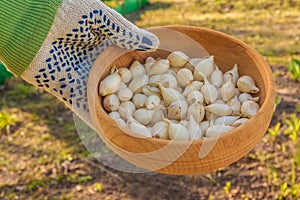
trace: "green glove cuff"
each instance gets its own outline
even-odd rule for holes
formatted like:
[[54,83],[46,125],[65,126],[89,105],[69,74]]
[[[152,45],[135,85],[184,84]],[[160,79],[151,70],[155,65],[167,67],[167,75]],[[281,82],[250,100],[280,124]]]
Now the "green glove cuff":
[[0,61],[4,63],[7,68],[15,75],[18,76],[22,74],[26,68],[27,68],[38,52],[47,36],[55,18],[58,9],[62,2],[62,0],[11,0],[0,0],[0,7]]

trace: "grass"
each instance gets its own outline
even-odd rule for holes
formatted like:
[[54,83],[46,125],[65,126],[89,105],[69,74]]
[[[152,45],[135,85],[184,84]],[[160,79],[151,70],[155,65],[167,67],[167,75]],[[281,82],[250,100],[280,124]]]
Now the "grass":
[[300,60],[293,58],[292,58],[288,65],[288,69],[291,75],[292,79],[293,79],[300,82]]
[[[288,153],[285,147],[280,149],[288,156],[290,161],[290,165],[286,166],[282,165],[281,167],[284,167],[287,174],[285,175],[279,174],[278,170],[269,162],[274,162],[274,160],[268,160],[265,155],[260,155],[260,157],[264,158],[263,164],[269,163],[267,167],[268,171],[267,179],[269,184],[279,188],[280,193],[276,199],[296,199],[300,198],[300,182],[296,179],[299,173],[300,167],[300,147],[298,138],[300,134],[299,128],[300,122],[300,118],[296,114],[292,114],[289,118],[282,120],[282,123],[278,122],[273,128],[269,128],[268,132],[270,135],[269,141],[276,145],[276,139],[281,141],[280,143],[287,143],[282,141],[287,141],[288,138],[293,143],[288,146]],[[285,139],[282,137],[289,136]],[[259,161],[262,162],[262,159]],[[279,165],[275,163],[277,166]]]
[[276,137],[280,135],[281,131],[280,132],[281,124],[279,121],[274,127],[275,128],[270,128],[268,129],[268,133],[269,133],[271,137],[271,141],[273,141],[277,138]]
[[278,96],[275,97],[275,103],[274,110],[275,112],[278,106],[281,102],[282,101],[282,97]]
[[289,119],[285,119],[284,121],[288,127],[285,129],[284,133],[288,135],[289,135],[290,139],[292,139],[293,142],[297,143],[297,140],[300,133],[300,118],[298,118],[296,114],[292,114],[290,118]]
[[0,135],[9,132],[10,126],[15,122],[15,118],[14,118],[7,113],[5,112],[0,112]]
[[112,7],[112,8],[116,7],[120,5],[125,1],[123,0],[112,0],[114,1],[110,0],[104,0],[103,2],[110,7]]
[[21,193],[17,190],[12,190],[3,178],[0,177],[0,198],[3,198],[1,192],[5,191],[6,196],[10,200],[27,193],[33,195],[41,190],[45,190],[52,185],[60,184],[60,177],[64,177],[65,182],[72,184],[83,183],[90,180],[90,177],[80,176],[70,181],[64,173],[58,169],[66,162],[72,162],[80,157],[80,155],[86,155],[85,151],[75,131],[74,125],[72,122],[72,114],[59,102],[52,96],[41,91],[18,79],[12,79],[6,83],[6,87],[5,91],[1,91],[0,106],[1,104],[0,117],[0,134],[10,126],[10,131],[2,135],[2,140],[0,135],[0,174],[6,173],[4,171],[9,171],[11,177],[22,177],[18,184],[26,186]]
[[231,190],[231,182],[227,181],[229,182],[226,182],[225,186],[223,188],[226,194],[229,195]]
[[282,183],[280,186],[280,190],[281,192],[279,196],[279,199],[285,199],[287,198],[296,199],[299,197],[300,187],[300,183],[297,183],[296,180],[296,171],[294,162],[292,159],[291,164],[291,174],[288,182],[284,181],[282,181]]
[[228,0],[208,1],[202,1],[196,0],[188,1],[152,0],[153,6],[157,3],[169,4],[168,8],[152,10],[151,9],[142,14],[140,19],[137,23],[138,26],[144,27],[166,25],[177,24],[199,26],[213,29],[235,36],[248,44],[257,50],[273,65],[287,65],[291,54],[299,57],[300,34],[299,11],[300,5],[299,1],[271,1],[266,0],[250,1],[232,1]]

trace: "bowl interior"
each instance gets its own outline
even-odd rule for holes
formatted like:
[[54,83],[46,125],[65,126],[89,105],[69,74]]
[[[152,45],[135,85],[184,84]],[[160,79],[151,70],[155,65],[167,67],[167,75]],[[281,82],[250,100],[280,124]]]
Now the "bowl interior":
[[[214,40],[208,41],[197,35],[193,35],[193,41],[205,49],[205,54],[203,51],[199,52],[199,49],[187,48],[183,50],[182,44],[184,41],[177,43],[173,41],[175,47],[169,48],[175,50],[180,50],[187,54],[191,58],[202,58],[209,55],[213,55],[216,64],[220,69],[223,73],[233,68],[234,64],[238,64],[239,69],[238,69],[240,76],[245,75],[251,76],[255,81],[256,85],[260,88],[260,92],[252,95],[260,97],[259,105],[261,106],[266,99],[267,91],[267,82],[266,77],[263,70],[263,66],[260,66],[258,61],[254,60],[253,56],[245,48],[245,46],[241,46],[239,41],[235,40],[235,39],[219,33],[218,37],[211,38]],[[133,61],[137,60],[143,64],[149,56],[153,57],[154,59],[165,58],[173,51],[165,49],[165,43],[164,46],[153,52],[134,51],[130,51],[122,50],[118,55],[114,56],[114,59],[109,63],[102,64],[104,69],[99,79],[99,83],[107,76],[109,75],[112,67],[121,68],[129,68]],[[112,46],[110,51],[119,51],[119,47]],[[160,36],[160,30],[153,29],[152,32],[153,32]],[[102,97],[98,97],[102,100]]]
[[[168,27],[168,29],[164,28],[154,28],[149,30],[160,38],[161,44],[159,48],[155,52],[131,51],[122,49],[114,45],[110,47],[100,56],[96,62],[99,70],[96,82],[97,86],[108,75],[113,67],[120,68],[129,68],[132,62],[136,60],[142,63],[145,63],[146,58],[150,56],[154,58],[154,59],[165,58],[173,51],[179,50],[184,52],[191,58],[201,58],[209,55],[213,55],[216,64],[223,73],[231,69],[237,63],[240,76],[245,75],[251,76],[260,90],[257,94],[253,95],[260,97],[259,104],[261,110],[269,92],[270,95],[272,83],[268,66],[257,53],[248,46],[240,41],[232,37],[225,34],[207,29],[199,29],[192,31],[184,28],[177,30],[177,27]],[[97,92],[97,100],[99,100],[101,113],[106,113],[102,103],[103,98]],[[173,31],[170,32],[169,28],[180,32],[181,36]],[[115,123],[112,119],[110,123]],[[100,117],[104,117],[102,114]],[[158,140],[153,138],[152,140]]]

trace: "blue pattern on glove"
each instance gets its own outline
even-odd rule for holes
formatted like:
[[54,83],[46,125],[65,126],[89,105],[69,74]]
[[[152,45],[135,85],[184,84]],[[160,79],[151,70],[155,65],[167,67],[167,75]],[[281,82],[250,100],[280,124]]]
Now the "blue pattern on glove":
[[[65,38],[59,38],[51,44],[53,48],[49,52],[51,56],[46,59],[47,67],[40,69],[38,74],[34,77],[38,86],[42,88],[46,88],[51,90],[60,96],[62,100],[69,104],[74,104],[78,108],[88,112],[87,99],[87,81],[90,68],[100,53],[112,43],[117,44],[124,48],[130,49],[149,50],[152,45],[151,40],[145,37],[136,36],[131,32],[124,29],[112,22],[102,10],[94,10],[87,15],[83,15],[81,20],[78,23],[79,27],[73,29],[71,33],[66,34]],[[117,34],[121,34],[124,38],[120,38]],[[128,38],[133,39],[132,41],[128,41]]]
[[134,38],[137,42],[130,41],[126,43],[124,38],[120,38],[114,33],[120,33],[125,37],[133,38],[134,34],[130,31],[122,30],[121,27],[112,22],[103,12],[102,10],[94,10],[87,15],[83,15],[82,18],[78,23],[79,27],[73,29],[71,33],[66,34],[65,38],[57,38],[57,40],[52,43],[52,48],[49,52],[51,56],[45,60],[48,66],[40,69],[35,77],[34,77],[38,87],[50,89],[55,93],[60,96],[62,100],[69,104],[75,104],[78,109],[82,109],[88,112],[87,99],[87,81],[90,68],[95,60],[104,49],[108,47],[111,43],[120,44],[121,47],[131,49],[135,49],[148,50],[152,43],[150,39],[143,37],[137,36]]

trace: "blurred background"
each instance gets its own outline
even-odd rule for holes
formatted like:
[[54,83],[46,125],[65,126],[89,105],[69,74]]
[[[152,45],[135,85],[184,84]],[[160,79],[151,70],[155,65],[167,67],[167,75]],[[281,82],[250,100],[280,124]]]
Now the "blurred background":
[[111,0],[104,2],[115,9],[137,25],[143,28],[165,25],[178,24],[204,27],[220,31],[238,38],[248,44],[261,53],[271,67],[276,85],[276,109],[269,128],[262,140],[248,155],[237,162],[225,168],[219,169],[211,173],[189,176],[171,176],[154,173],[140,174],[130,174],[116,171],[103,165],[92,158],[83,146],[76,132],[71,112],[53,97],[27,84],[19,78],[10,78],[10,74],[0,69],[0,199],[104,199],[108,200],[123,199],[300,199],[300,16],[300,1],[294,0],[250,0],[246,1],[238,0],[234,1],[230,0],[205,1],[199,0],[141,0],[115,1]]

